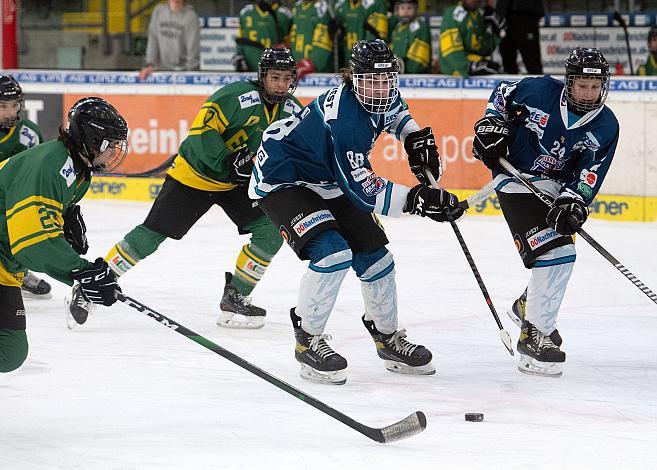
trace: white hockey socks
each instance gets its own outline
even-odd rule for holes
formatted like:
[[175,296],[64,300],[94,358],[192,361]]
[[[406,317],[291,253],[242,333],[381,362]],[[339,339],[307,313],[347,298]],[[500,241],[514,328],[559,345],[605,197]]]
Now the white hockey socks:
[[391,253],[387,252],[385,256],[372,265],[360,276],[361,284],[361,290],[365,306],[365,319],[373,321],[378,331],[385,334],[390,334],[397,331],[398,323],[397,296],[395,277],[394,261]]
[[531,270],[531,275],[528,283],[525,316],[526,320],[533,324],[544,335],[550,335],[556,327],[556,319],[573,269],[576,256],[574,244],[563,246],[555,248],[537,258]]
[[295,313],[302,318],[302,329],[313,336],[322,334],[335,303],[342,282],[352,262],[352,251],[348,249],[330,255],[315,263],[310,263],[307,272],[302,276],[299,297]]

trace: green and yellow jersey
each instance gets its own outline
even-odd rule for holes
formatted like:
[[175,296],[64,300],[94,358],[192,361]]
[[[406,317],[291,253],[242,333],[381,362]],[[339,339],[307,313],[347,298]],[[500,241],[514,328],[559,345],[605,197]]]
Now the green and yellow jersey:
[[306,58],[310,59],[315,66],[316,72],[324,73],[333,71],[333,42],[328,30],[328,26],[331,19],[327,1],[323,0],[308,1],[298,0],[294,9],[290,34],[290,48],[296,61]]
[[240,12],[238,33],[236,40],[236,52],[245,58],[249,71],[257,71],[259,60],[264,48],[269,48],[281,43],[289,43],[289,34],[292,16],[290,10],[283,6],[274,5],[271,12],[261,10],[256,4],[248,4]]
[[396,57],[401,58],[404,62],[404,73],[413,74],[426,73],[430,73],[431,57],[431,33],[427,22],[424,17],[419,17],[408,22],[398,21],[391,34],[391,38],[390,42],[391,48]]
[[187,136],[180,146],[178,154],[168,174],[182,184],[197,189],[209,191],[226,191],[236,187],[230,180],[230,174],[226,158],[237,150],[246,146],[254,154],[260,145],[263,131],[273,122],[287,117],[301,109],[299,101],[290,95],[284,102],[272,106],[266,104],[260,94],[260,87],[256,82],[242,81],[224,86],[209,97],[195,117]]
[[90,184],[90,179],[76,174],[71,156],[62,141],[51,141],[22,152],[0,163],[0,285],[20,287],[25,269],[44,273],[68,285],[72,285],[71,270],[87,267],[90,263],[78,255],[63,237],[63,214],[70,207],[82,199]]
[[43,138],[37,125],[33,122],[27,119],[20,119],[16,125],[8,129],[0,129],[0,161],[3,161],[12,156],[22,151],[35,146],[43,142]]
[[371,40],[378,38],[388,42],[388,22],[386,4],[385,0],[337,0],[335,6],[335,18],[337,23],[342,27],[344,34],[342,42],[342,65],[344,66],[348,64],[353,45],[360,40],[366,39]]
[[479,10],[467,11],[461,3],[448,8],[444,12],[440,31],[440,50],[439,57],[441,73],[451,75],[468,77],[470,62],[478,61],[492,53],[499,43],[499,36],[493,34],[487,30],[482,14]]
[[639,75],[644,76],[653,76],[657,75],[657,53],[650,52],[647,59],[645,64],[641,65],[639,68]]

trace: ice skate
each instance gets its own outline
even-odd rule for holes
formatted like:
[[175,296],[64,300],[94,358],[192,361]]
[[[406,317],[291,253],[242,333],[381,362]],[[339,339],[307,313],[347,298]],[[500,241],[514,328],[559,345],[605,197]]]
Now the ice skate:
[[553,342],[550,337],[543,334],[532,324],[525,320],[522,324],[520,336],[517,346],[517,350],[521,354],[518,369],[520,372],[532,375],[536,375],[552,377],[560,377],[562,374],[561,364],[565,362],[566,355]]
[[79,284],[76,283],[71,291],[71,295],[66,297],[66,302],[65,311],[67,326],[70,330],[79,325],[85,324],[94,307],[93,303],[85,299]]
[[220,304],[220,312],[217,321],[217,325],[227,328],[244,329],[257,329],[264,327],[264,320],[266,313],[265,309],[252,305],[250,297],[240,294],[231,282],[233,275],[226,271],[225,276],[226,282],[223,295]]
[[31,272],[28,272],[23,279],[23,282],[21,288],[23,297],[27,298],[44,299],[48,299],[52,298],[51,289],[51,285],[46,281],[38,277]]
[[435,368],[431,365],[432,356],[431,352],[423,346],[414,344],[405,339],[406,335],[405,329],[399,330],[391,334],[384,334],[378,331],[373,321],[366,320],[363,315],[362,320],[375,342],[378,356],[383,359],[386,369],[390,371],[404,374],[425,375],[431,375],[436,373]]
[[[525,311],[527,295],[527,290],[525,290],[521,296],[514,302],[511,308],[507,312],[508,315],[515,324],[520,328],[525,318]],[[560,347],[563,341],[558,330],[556,329],[550,334],[550,338],[554,344],[558,347]]]
[[346,383],[346,372],[347,362],[345,358],[338,354],[328,345],[327,341],[331,339],[330,335],[323,334],[314,336],[304,331],[301,326],[301,318],[296,315],[294,307],[290,312],[291,319],[293,324],[296,341],[295,352],[295,358],[301,364],[300,375],[304,379],[315,382],[322,383],[340,385]]

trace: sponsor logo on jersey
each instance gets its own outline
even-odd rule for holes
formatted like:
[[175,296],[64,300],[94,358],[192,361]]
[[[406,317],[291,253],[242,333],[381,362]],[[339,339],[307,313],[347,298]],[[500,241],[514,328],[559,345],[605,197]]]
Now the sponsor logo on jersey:
[[21,144],[27,148],[30,148],[39,144],[39,138],[35,131],[30,128],[26,126],[22,126],[19,133],[19,140]]
[[362,181],[367,178],[372,174],[372,171],[366,168],[359,168],[357,169],[352,171],[351,174],[354,181],[358,182]]
[[592,188],[585,183],[581,181],[580,181],[577,186],[577,190],[586,198],[591,198],[591,197],[593,193]]
[[530,121],[538,123],[540,127],[546,127],[546,125],[548,121],[550,114],[546,113],[539,109],[533,109],[531,112],[529,117]]
[[301,220],[293,226],[294,231],[301,237],[305,235],[311,229],[321,223],[332,220],[335,220],[333,216],[330,211],[326,210],[317,211],[309,215]]
[[361,183],[364,193],[368,196],[374,196],[384,191],[387,185],[386,181],[372,173],[367,177],[365,181]]
[[239,99],[241,109],[245,109],[262,103],[258,92],[254,90],[238,96],[238,101]]
[[557,157],[550,155],[541,155],[534,161],[534,165],[532,166],[532,170],[538,170],[542,169],[546,171],[551,171],[557,168],[559,161]]
[[533,251],[544,245],[550,241],[561,236],[558,232],[550,228],[547,228],[538,232],[530,238],[527,239],[528,244],[532,251]]
[[580,174],[580,179],[587,185],[592,188],[595,186],[598,177],[597,174],[586,169],[583,169]]
[[527,119],[525,126],[527,128],[534,132],[538,135],[539,139],[543,138],[544,133],[543,128],[542,130],[537,122],[533,122],[529,119]]
[[596,138],[591,132],[587,132],[585,138],[579,141],[573,145],[573,150],[589,149],[594,152],[600,149],[600,144]]
[[283,109],[283,112],[291,115],[300,111],[301,109],[294,101],[290,99],[286,99]]
[[538,231],[538,226],[535,226],[527,232],[526,233],[525,238],[529,238],[532,235]]
[[76,178],[75,172],[72,159],[69,156],[64,164],[64,166],[60,169],[59,173],[66,181],[68,188],[75,182]]
[[342,90],[345,85],[340,85],[340,86],[333,88],[327,92],[327,94],[323,104],[324,118],[327,123],[329,120],[336,119],[338,115],[338,108]]

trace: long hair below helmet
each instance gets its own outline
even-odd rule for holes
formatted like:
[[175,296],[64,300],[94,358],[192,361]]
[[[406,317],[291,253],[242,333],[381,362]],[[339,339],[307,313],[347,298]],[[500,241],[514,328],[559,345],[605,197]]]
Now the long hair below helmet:
[[[295,91],[297,84],[297,71],[296,64],[290,50],[286,48],[268,48],[263,51],[258,63],[258,82],[264,99],[270,103],[278,103],[282,102]],[[286,92],[281,94],[274,93],[266,88],[266,77],[268,72],[273,70],[284,71],[290,71],[292,80]]]
[[80,100],[73,105],[69,111],[66,131],[69,137],[68,141],[72,146],[71,151],[79,153],[91,163],[93,171],[101,173],[110,172],[119,166],[127,154],[127,137],[128,129],[126,121],[113,106],[103,99],[98,97],[88,97]]
[[386,43],[380,39],[370,41],[362,40],[354,44],[349,64],[353,89],[357,99],[365,110],[374,114],[385,114],[392,106],[399,95],[398,73],[399,69],[398,63],[394,55]]
[[24,97],[22,89],[19,84],[13,76],[9,74],[0,74],[0,103],[6,106],[15,105],[16,109],[0,116],[0,128],[4,129],[8,129],[15,126],[20,119],[20,114],[24,107]]
[[[589,112],[603,106],[608,94],[610,79],[609,65],[603,55],[598,49],[578,47],[571,52],[565,63],[565,88],[567,101],[570,108],[577,112]],[[601,87],[600,94],[595,101],[585,102],[576,100],[573,95],[573,88],[575,80],[580,78],[597,79],[601,80]]]

